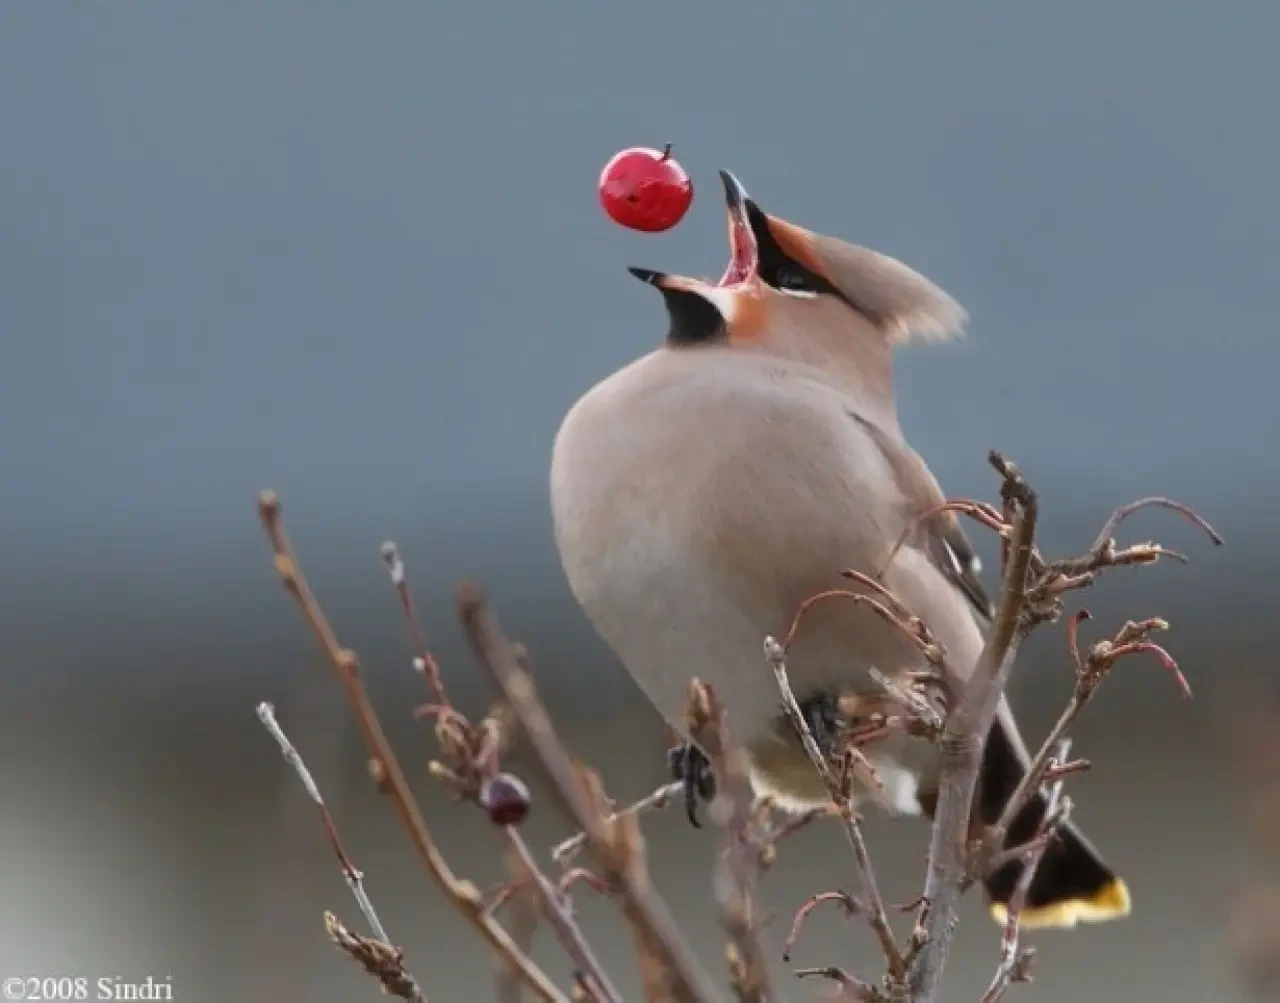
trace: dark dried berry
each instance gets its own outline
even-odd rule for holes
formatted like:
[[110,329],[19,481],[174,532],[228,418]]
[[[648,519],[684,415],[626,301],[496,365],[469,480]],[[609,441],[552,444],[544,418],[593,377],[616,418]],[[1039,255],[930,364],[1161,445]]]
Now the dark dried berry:
[[522,780],[510,773],[501,773],[486,780],[480,790],[480,804],[487,812],[491,821],[500,826],[519,826],[528,814],[531,804],[530,792]]

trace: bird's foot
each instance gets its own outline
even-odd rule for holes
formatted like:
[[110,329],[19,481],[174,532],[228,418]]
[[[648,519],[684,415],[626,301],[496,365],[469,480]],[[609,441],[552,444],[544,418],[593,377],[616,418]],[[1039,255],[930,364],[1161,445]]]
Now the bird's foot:
[[837,750],[837,740],[841,719],[838,703],[835,698],[827,694],[818,694],[799,703],[799,707],[822,754],[828,760],[834,757]]
[[702,827],[698,817],[698,801],[709,803],[715,798],[715,780],[709,759],[697,746],[689,741],[669,749],[667,754],[669,770],[673,779],[683,783],[685,810],[690,823],[696,828]]

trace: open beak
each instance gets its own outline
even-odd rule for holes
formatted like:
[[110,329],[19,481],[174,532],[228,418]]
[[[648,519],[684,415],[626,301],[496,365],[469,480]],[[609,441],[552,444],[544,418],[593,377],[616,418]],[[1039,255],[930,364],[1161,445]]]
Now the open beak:
[[751,226],[748,209],[750,201],[745,189],[735,176],[722,169],[719,173],[723,185],[728,219],[728,228],[731,257],[725,272],[717,285],[722,287],[740,284],[756,278],[759,263],[757,242]]
[[628,268],[636,278],[661,290],[697,292],[703,295],[709,290],[741,286],[756,281],[759,270],[759,248],[752,222],[752,215],[760,216],[760,211],[750,199],[741,183],[730,172],[721,170],[720,175],[725,197],[731,255],[724,274],[714,286],[704,281],[641,268]]
[[644,268],[634,267],[629,267],[628,271],[636,278],[660,290],[675,291],[697,292],[709,288],[708,284],[685,276],[675,275]]

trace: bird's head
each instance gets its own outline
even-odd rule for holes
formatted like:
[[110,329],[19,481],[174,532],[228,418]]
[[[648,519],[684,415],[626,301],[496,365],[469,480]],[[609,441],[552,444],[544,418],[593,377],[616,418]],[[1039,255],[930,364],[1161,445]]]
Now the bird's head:
[[960,333],[966,320],[964,310],[941,289],[902,263],[883,254],[805,229],[762,210],[732,173],[721,171],[728,222],[730,260],[718,283],[633,267],[632,274],[663,292],[671,322],[668,343],[675,348],[709,344],[752,345],[790,355],[822,344],[822,352],[851,353],[877,345],[883,350],[914,335],[938,340]]

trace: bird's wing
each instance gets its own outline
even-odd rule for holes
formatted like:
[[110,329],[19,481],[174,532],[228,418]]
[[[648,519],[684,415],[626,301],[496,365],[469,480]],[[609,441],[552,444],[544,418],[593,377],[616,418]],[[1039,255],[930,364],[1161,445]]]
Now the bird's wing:
[[923,461],[906,443],[853,410],[849,410],[849,416],[868,430],[893,470],[899,491],[906,502],[910,516],[921,520],[914,543],[929,559],[952,586],[963,596],[979,619],[980,627],[989,624],[994,608],[980,578],[982,565],[955,512],[946,511],[925,515],[945,502],[946,498],[936,480]]
[[[994,606],[980,578],[981,563],[955,512],[946,511],[922,520],[915,544],[966,602],[973,613],[984,640],[994,614]],[[1009,796],[1030,759],[1029,751],[1018,727],[1006,694],[1001,694],[993,729],[994,739],[988,742],[987,755],[993,765],[983,770],[981,798],[996,805]],[[850,416],[869,430],[894,472],[899,490],[907,501],[909,512],[918,517],[942,504],[946,499],[938,483],[921,458],[904,442],[850,411]]]
[[[978,628],[985,638],[994,614],[994,607],[980,579],[981,564],[955,512],[947,511],[922,519],[915,545],[965,600],[975,616]],[[989,761],[983,771],[980,797],[983,803],[1001,804],[1012,792],[1031,756],[1014,717],[1007,694],[1002,693],[986,754]],[[850,410],[849,415],[869,430],[894,473],[898,486],[913,516],[919,517],[947,500],[938,483],[921,458],[907,444]]]
[[980,627],[989,624],[993,613],[993,606],[979,576],[983,567],[955,513],[948,511],[930,519],[924,529],[929,555],[950,583],[961,592],[980,619]]

